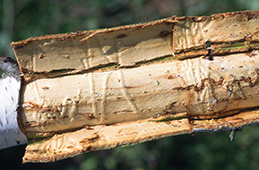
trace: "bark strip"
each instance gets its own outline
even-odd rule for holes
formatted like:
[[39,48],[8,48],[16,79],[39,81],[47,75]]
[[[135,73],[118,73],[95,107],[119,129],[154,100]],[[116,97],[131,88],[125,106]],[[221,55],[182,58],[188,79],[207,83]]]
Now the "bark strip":
[[173,17],[143,24],[138,24],[107,29],[37,37],[18,42],[12,43],[20,68],[24,75],[21,92],[20,115],[23,130],[28,137],[50,137],[40,143],[33,143],[27,147],[24,162],[46,162],[59,160],[85,152],[101,149],[106,149],[118,146],[135,144],[146,141],[168,136],[206,131],[231,130],[252,124],[258,123],[259,65],[259,11],[244,11],[198,17]]

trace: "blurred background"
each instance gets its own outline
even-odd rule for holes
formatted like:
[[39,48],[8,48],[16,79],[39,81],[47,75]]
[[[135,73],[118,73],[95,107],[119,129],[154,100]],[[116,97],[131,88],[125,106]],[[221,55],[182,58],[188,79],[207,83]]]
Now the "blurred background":
[[[147,22],[176,15],[177,16],[189,16],[210,15],[216,13],[250,10],[259,10],[259,0],[43,0],[0,0],[0,56],[6,56],[15,57],[9,43],[13,41],[17,41],[41,35],[62,33],[119,26],[129,24]],[[111,170],[115,169],[124,170],[144,170],[148,169],[152,170],[161,169],[165,170],[170,169],[186,169],[212,170],[225,169],[229,170],[258,169],[259,165],[259,124],[244,128],[241,132],[237,132],[234,142],[230,142],[229,136],[230,132],[204,133],[189,135],[170,137],[125,148],[120,147],[113,149],[88,153],[64,160],[47,164],[21,164],[23,154],[26,146],[21,146],[3,150],[0,150],[0,170],[14,169],[59,170],[96,170],[103,169]]]

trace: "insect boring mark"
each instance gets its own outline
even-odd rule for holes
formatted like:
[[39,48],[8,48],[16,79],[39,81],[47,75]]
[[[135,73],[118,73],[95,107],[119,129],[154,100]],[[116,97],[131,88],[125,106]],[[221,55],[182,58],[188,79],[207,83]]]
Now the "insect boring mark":
[[50,88],[48,86],[44,86],[43,88],[42,86],[42,90],[46,91],[47,90]]
[[122,89],[121,89],[124,96],[128,102],[128,103],[131,107],[135,113],[139,113],[137,108],[134,102],[133,101],[133,100],[129,95],[127,92],[127,87],[126,89],[124,82],[125,84],[125,81],[122,70],[118,70],[117,72],[118,74],[119,80],[120,78],[120,82],[118,82],[120,85]]
[[120,34],[115,37],[117,38],[124,38],[128,35],[124,34]]
[[83,58],[82,60],[81,58],[81,62],[82,64],[84,69],[90,68],[89,67],[89,66],[87,58]]
[[[211,55],[209,55],[209,59],[210,61],[214,60],[213,56]],[[210,52],[209,51],[209,53],[210,53]]]
[[228,85],[227,86],[227,91],[229,92],[228,96],[229,100],[231,96],[236,97],[238,96],[238,98],[246,99],[246,97],[242,90],[242,88],[240,84],[240,80],[236,79],[236,77],[234,75],[230,74],[229,77],[230,75],[233,79],[233,81]]
[[41,59],[45,58],[47,56],[44,54],[40,54],[38,58]]
[[171,33],[168,31],[163,31],[159,33],[159,37],[164,38],[170,35]]
[[36,82],[33,82],[32,86],[34,87],[35,94],[37,101],[41,101],[41,97],[38,86]]
[[100,122],[103,122],[105,119],[105,114],[106,108],[105,110],[106,104],[107,92],[108,86],[108,82],[110,77],[112,73],[113,72],[109,72],[104,76],[103,83],[103,90],[102,94],[101,109],[101,113]]
[[78,89],[78,91],[77,95],[75,99],[73,99],[72,103],[72,107],[68,113],[69,113],[68,116],[69,120],[70,119],[67,125],[68,126],[74,125],[72,124],[75,123],[75,118],[74,118],[76,114],[78,111],[79,105],[81,98],[81,93],[82,89],[80,89],[82,88]]
[[206,55],[211,62],[213,59],[213,54],[212,56],[213,49],[210,41],[206,41],[208,42],[205,42],[207,50],[208,53]]
[[94,98],[95,92],[95,84],[94,80],[93,73],[89,73],[88,75],[90,92],[91,96],[92,108],[92,110],[95,117],[99,116],[97,114],[97,104],[95,96]]
[[188,93],[186,100],[186,114],[187,112],[186,116],[190,122],[191,119],[190,118],[191,116],[190,107],[190,103],[191,97],[194,95],[190,93]]

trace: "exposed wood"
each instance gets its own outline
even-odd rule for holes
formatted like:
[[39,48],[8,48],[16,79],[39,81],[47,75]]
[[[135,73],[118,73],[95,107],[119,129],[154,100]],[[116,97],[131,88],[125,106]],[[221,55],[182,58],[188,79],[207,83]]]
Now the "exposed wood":
[[21,94],[21,108],[20,112],[21,128],[28,137],[43,137],[50,136],[42,143],[33,143],[27,147],[24,162],[45,162],[57,160],[94,150],[111,148],[117,146],[134,144],[167,136],[205,131],[231,130],[258,122],[259,66],[259,11],[245,11],[213,15],[208,17],[174,17],[143,24],[138,24],[107,29],[45,36],[32,38],[10,44],[14,49],[20,68],[24,75]]

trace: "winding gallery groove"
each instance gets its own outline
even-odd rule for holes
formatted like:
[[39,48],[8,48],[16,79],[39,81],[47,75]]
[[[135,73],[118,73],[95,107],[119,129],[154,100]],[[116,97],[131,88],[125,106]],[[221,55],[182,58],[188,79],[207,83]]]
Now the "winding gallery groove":
[[26,136],[32,137],[36,136],[41,137],[53,136],[48,140],[42,143],[34,143],[28,146],[25,153],[24,162],[43,162],[54,161],[85,152],[100,149],[105,149],[117,146],[133,144],[166,136],[204,131],[214,131],[222,129],[233,129],[258,122],[259,64],[259,11],[247,11],[212,15],[208,17],[174,17],[152,22],[101,30],[80,32],[31,38],[23,41],[12,43],[20,68],[24,75],[24,80],[21,93],[20,126]]

